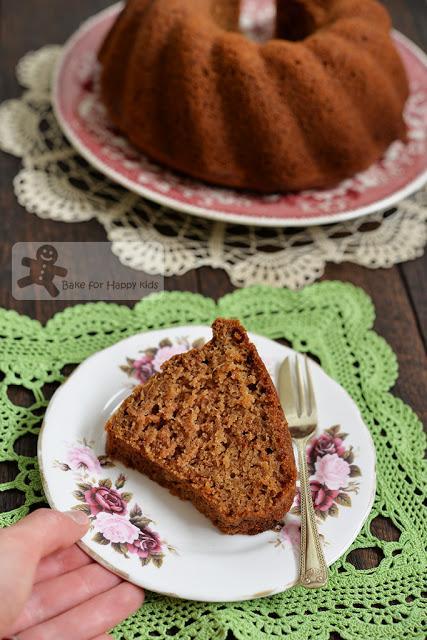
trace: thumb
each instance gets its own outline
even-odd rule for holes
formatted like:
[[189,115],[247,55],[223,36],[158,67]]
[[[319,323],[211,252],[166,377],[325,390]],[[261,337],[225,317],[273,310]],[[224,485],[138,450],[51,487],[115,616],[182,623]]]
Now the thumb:
[[87,517],[82,511],[71,511],[63,513],[49,509],[38,509],[16,524],[0,532],[0,554],[3,543],[8,545],[12,548],[18,547],[19,552],[24,556],[29,565],[36,564],[43,557],[60,549],[66,548],[72,545],[86,533],[90,522]]
[[19,614],[31,592],[38,563],[43,557],[60,549],[69,547],[85,534],[89,525],[89,520],[83,512],[77,511],[62,513],[47,509],[39,509],[16,524],[0,532],[0,633],[9,626]]

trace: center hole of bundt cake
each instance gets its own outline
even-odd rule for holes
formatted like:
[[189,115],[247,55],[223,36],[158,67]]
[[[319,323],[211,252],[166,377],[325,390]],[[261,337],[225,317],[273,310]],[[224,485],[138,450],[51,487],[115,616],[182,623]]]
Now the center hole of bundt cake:
[[251,40],[261,43],[274,38],[284,39],[293,41],[302,40],[312,33],[316,28],[316,21],[314,15],[308,11],[307,5],[301,0],[264,0],[257,5],[253,0],[212,0],[212,11],[214,19],[220,26],[228,31],[239,31]]
[[254,4],[254,0],[212,0],[212,14],[216,23],[224,29],[228,31],[239,31],[249,39],[259,42],[266,41],[274,37],[275,29],[276,5],[275,0],[265,0],[259,8]]
[[265,0],[260,4],[256,5],[252,0],[240,0],[240,8],[239,27],[241,32],[249,39],[260,43],[265,42],[275,37],[276,29],[276,17],[277,9],[275,0]]

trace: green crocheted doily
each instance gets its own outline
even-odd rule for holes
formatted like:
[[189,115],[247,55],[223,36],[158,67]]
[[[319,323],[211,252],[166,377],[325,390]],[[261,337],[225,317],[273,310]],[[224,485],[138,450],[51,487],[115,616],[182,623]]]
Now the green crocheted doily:
[[[420,422],[409,407],[388,392],[398,376],[396,358],[384,340],[373,332],[374,308],[369,298],[359,289],[335,281],[311,286],[299,292],[266,288],[248,288],[226,296],[217,303],[199,295],[175,292],[159,294],[144,299],[131,310],[123,306],[101,303],[75,306],[55,315],[44,328],[37,322],[12,311],[0,310],[0,368],[4,376],[0,384],[0,462],[14,462],[20,470],[14,480],[0,485],[0,490],[18,489],[23,495],[23,506],[0,516],[0,524],[7,525],[26,515],[31,505],[44,500],[35,458],[19,455],[13,446],[23,434],[37,433],[46,404],[46,383],[64,381],[63,366],[80,362],[91,354],[125,337],[145,330],[187,324],[210,324],[218,315],[241,318],[248,330],[273,338],[285,338],[296,349],[314,354],[327,372],[347,389],[356,402],[374,438],[378,459],[378,490],[372,513],[351,549],[377,547],[384,557],[376,568],[358,571],[349,560],[350,551],[332,566],[329,586],[319,591],[307,591],[298,587],[273,597],[240,603],[212,604],[176,600],[151,594],[138,612],[115,629],[114,634],[118,640],[196,640],[225,640],[230,631],[238,640],[267,640],[287,637],[291,640],[329,640],[333,631],[346,640],[423,639],[426,635],[425,615],[427,518],[423,503],[425,499],[426,469],[423,459],[425,441]],[[372,522],[378,515],[390,518],[401,534],[396,541],[379,540],[373,534]],[[24,387],[34,395],[34,403],[27,408],[13,404],[8,395],[12,385]]]

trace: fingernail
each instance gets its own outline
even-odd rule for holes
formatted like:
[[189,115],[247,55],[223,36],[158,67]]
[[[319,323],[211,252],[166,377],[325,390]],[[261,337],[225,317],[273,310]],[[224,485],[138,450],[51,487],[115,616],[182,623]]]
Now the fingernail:
[[88,516],[83,512],[79,510],[71,510],[63,513],[71,519],[76,523],[80,525],[88,525],[89,521]]

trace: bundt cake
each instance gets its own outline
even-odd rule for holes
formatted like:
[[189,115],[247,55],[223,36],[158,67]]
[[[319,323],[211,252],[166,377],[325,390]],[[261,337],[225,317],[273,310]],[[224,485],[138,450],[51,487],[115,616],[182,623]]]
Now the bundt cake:
[[277,26],[275,38],[262,43],[254,42],[238,31],[240,0],[128,0],[100,50],[102,97],[113,123],[136,146],[157,162],[189,175],[215,184],[267,193],[329,186],[364,169],[377,160],[395,139],[404,139],[406,130],[402,113],[408,93],[408,83],[402,63],[390,37],[391,20],[387,12],[376,0],[277,0]]
[[220,529],[226,533],[256,534],[270,528],[284,517],[290,507],[295,493],[296,472],[290,435],[274,385],[263,363],[241,324],[234,320],[218,319],[213,325],[213,339],[204,346],[173,357],[164,364],[161,371],[133,391],[106,425],[108,454],[141,471],[182,498],[188,499]]

